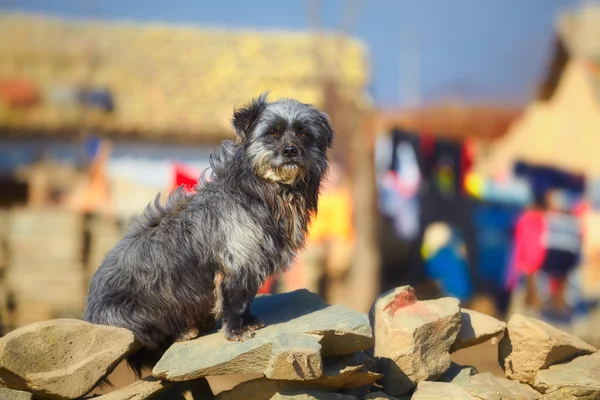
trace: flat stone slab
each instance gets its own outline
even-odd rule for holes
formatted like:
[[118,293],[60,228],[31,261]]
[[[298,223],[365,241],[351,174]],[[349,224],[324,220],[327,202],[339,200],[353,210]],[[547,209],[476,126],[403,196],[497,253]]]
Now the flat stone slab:
[[562,388],[573,387],[583,387],[595,390],[600,392],[600,351],[592,354],[578,357],[567,363],[552,366],[548,369],[538,371],[533,385],[539,392],[546,393],[551,390],[555,391]]
[[306,290],[300,290],[278,295],[257,297],[252,306],[252,312],[266,323],[266,327],[257,331],[255,337],[243,342],[233,342],[226,340],[222,332],[217,332],[188,342],[176,343],[171,346],[154,368],[153,375],[158,378],[173,381],[182,381],[208,376],[251,373],[263,373],[267,378],[293,380],[317,379],[322,373],[322,357],[347,354],[367,349],[373,345],[372,331],[367,316],[351,309],[340,305],[329,305],[319,296]]
[[461,326],[456,340],[450,349],[451,354],[461,349],[484,343],[493,338],[497,338],[503,336],[507,326],[505,323],[485,314],[472,310],[461,308]]
[[453,384],[441,382],[435,382],[423,381],[418,383],[415,391],[410,400],[481,400],[472,396],[459,386]]
[[546,392],[541,399],[544,400],[596,400],[600,399],[600,390],[587,387],[565,387]]
[[596,349],[580,339],[568,333],[561,331],[542,321],[517,314],[514,314],[509,321],[507,333],[499,343],[498,354],[500,366],[504,369],[506,377],[532,385],[537,372],[558,363],[564,362],[578,356],[593,353]]
[[365,396],[364,400],[399,400],[399,398],[388,395],[383,392],[374,392],[376,393],[371,393]]
[[481,373],[471,377],[467,383],[461,386],[466,392],[475,397],[482,400],[536,400],[541,398],[542,394],[533,389],[528,385],[515,381],[504,378],[497,377],[489,373]]
[[148,399],[162,391],[170,384],[150,377],[135,382],[125,387],[107,394],[93,398],[99,400],[143,400]]
[[366,356],[351,355],[353,356],[336,357],[333,359],[326,359],[322,376],[318,379],[305,381],[273,380],[265,378],[261,378],[243,382],[239,384],[229,391],[222,392],[216,397],[220,400],[268,400],[277,393],[293,391],[311,390],[332,391],[344,389],[350,389],[370,385],[382,377],[380,374],[368,371],[364,365]]
[[6,388],[0,388],[0,399],[5,400],[33,400],[33,394],[28,392],[16,390],[14,390]]
[[461,366],[453,362],[452,361],[450,368],[439,377],[438,381],[443,382],[449,383],[453,383],[459,385],[463,385],[469,382],[472,376],[477,375],[478,371],[475,367],[469,366]]
[[308,391],[306,392],[289,392],[277,393],[271,397],[271,400],[359,400],[353,396],[336,393],[316,391]]
[[461,321],[459,301],[453,298],[446,298],[424,301],[417,301],[413,287],[403,286],[382,294],[375,302],[370,313],[375,335],[374,357],[378,360],[380,371],[384,376],[382,380],[384,391],[389,394],[395,396],[407,393],[420,381],[435,380],[451,366],[450,348],[456,340]]
[[69,319],[58,319],[34,323],[15,330],[0,339],[0,377],[8,388],[32,392],[41,398],[70,399],[81,397],[93,389],[103,377],[107,376],[124,357],[138,348],[132,332],[122,328],[90,324],[81,320]]

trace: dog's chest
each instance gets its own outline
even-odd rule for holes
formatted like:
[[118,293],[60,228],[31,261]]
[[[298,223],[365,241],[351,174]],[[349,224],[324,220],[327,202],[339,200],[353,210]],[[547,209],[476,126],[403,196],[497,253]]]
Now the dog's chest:
[[276,208],[275,217],[280,231],[284,236],[288,245],[289,250],[294,253],[303,247],[305,243],[305,238],[309,219],[309,215],[305,205],[304,198],[300,196],[292,194],[281,194],[276,201]]

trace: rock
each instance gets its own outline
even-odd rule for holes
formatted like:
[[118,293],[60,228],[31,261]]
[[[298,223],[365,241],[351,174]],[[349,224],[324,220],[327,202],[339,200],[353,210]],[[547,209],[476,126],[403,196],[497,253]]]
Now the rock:
[[469,382],[470,378],[474,375],[478,373],[477,368],[470,366],[464,366],[464,367],[452,362],[448,370],[441,375],[438,379],[438,381],[463,385]]
[[279,392],[310,389],[331,391],[361,387],[367,385],[371,385],[376,381],[381,378],[381,375],[367,370],[364,365],[366,356],[359,354],[350,356],[330,358],[325,360],[325,364],[322,375],[319,379],[305,381],[273,380],[265,378],[260,378],[243,382],[239,384],[229,391],[222,392],[216,397],[220,400],[267,400]]
[[449,368],[451,363],[449,349],[455,341],[460,327],[461,318],[458,299],[448,298],[426,301],[417,301],[412,287],[404,286],[388,292],[379,297],[371,309],[370,317],[373,325],[375,338],[374,355],[380,366],[380,372],[384,374],[383,383],[385,392],[394,396],[407,393],[420,381],[436,379]]
[[266,323],[266,327],[257,331],[255,337],[244,342],[231,342],[226,340],[222,332],[217,332],[188,342],[176,343],[170,347],[153,369],[154,377],[175,381],[188,380],[206,376],[223,375],[242,373],[264,373],[267,378],[301,380],[318,378],[322,374],[321,356],[350,354],[371,347],[373,343],[371,327],[365,315],[340,305],[327,305],[321,297],[306,290],[299,290],[294,292],[277,295],[257,297],[252,306],[252,312]]
[[92,390],[103,377],[107,376],[126,355],[138,349],[132,333],[125,329],[91,324],[80,320],[59,319],[30,324],[11,332],[0,339],[0,377],[9,388],[30,391],[42,398],[69,399],[80,397]]
[[600,390],[587,387],[564,387],[562,388],[556,389],[548,392],[541,397],[541,400],[596,400],[600,399]]
[[373,392],[375,393],[371,393],[364,397],[364,400],[400,400],[396,397],[395,397],[388,395],[383,392]]
[[352,396],[336,393],[316,391],[308,391],[304,392],[291,392],[277,393],[271,397],[271,400],[357,400],[357,398]]
[[106,400],[143,400],[147,399],[158,400],[171,400],[175,399],[182,400],[213,400],[214,396],[208,383],[205,378],[189,381],[172,383],[165,381],[160,381],[153,377],[147,377],[131,384],[125,387],[104,395],[97,397],[92,397],[89,399]]
[[498,354],[500,366],[504,369],[506,377],[517,380],[532,385],[537,372],[554,364],[566,361],[577,356],[596,352],[595,348],[574,336],[559,330],[542,321],[516,314],[509,320],[507,333],[499,343]]
[[214,400],[215,397],[209,384],[206,378],[195,379],[195,380],[173,383],[157,395],[151,398],[151,400],[171,400],[175,399],[180,400]]
[[543,393],[565,387],[586,387],[600,392],[600,351],[589,355],[583,356],[576,358],[568,363],[555,365],[547,369],[538,371],[534,380],[533,387]]
[[481,400],[535,400],[540,398],[541,394],[533,389],[529,386],[515,381],[497,377],[489,373],[481,373],[471,377],[467,383],[461,386],[466,392]]
[[148,377],[137,381],[123,388],[101,396],[96,398],[99,400],[143,400],[148,399],[162,391],[168,386],[168,382],[163,382],[152,377]]
[[465,309],[461,309],[461,326],[456,341],[451,347],[450,351],[451,353],[464,348],[484,343],[493,338],[502,336],[506,329],[506,324],[494,318],[476,311]]
[[14,390],[6,388],[0,388],[0,399],[5,400],[32,400],[33,398],[33,394],[28,392],[18,390]]
[[435,382],[423,381],[418,383],[415,391],[410,400],[479,400],[465,391],[459,386],[452,384],[441,382]]

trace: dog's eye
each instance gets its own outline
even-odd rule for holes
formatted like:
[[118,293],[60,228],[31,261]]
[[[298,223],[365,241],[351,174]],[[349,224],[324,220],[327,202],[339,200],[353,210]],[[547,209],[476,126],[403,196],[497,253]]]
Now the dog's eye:
[[306,135],[307,134],[303,131],[299,131],[297,134],[298,137],[305,137]]
[[275,137],[279,136],[279,132],[277,131],[272,131],[271,130],[270,135]]

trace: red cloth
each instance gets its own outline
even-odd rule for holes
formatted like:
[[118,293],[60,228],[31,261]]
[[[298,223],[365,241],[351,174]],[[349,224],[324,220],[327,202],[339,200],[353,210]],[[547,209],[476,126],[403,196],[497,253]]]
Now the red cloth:
[[7,105],[14,107],[25,107],[35,105],[39,100],[39,94],[37,86],[32,82],[25,79],[4,79],[0,81],[0,100],[4,101]]
[[517,222],[515,233],[515,271],[519,274],[531,275],[540,269],[545,256],[545,249],[542,243],[541,238],[545,229],[544,213],[538,210],[528,210],[522,214]]
[[466,177],[473,167],[475,155],[475,144],[469,140],[465,140],[462,146],[461,151],[461,190],[464,195],[468,194],[466,186]]
[[180,186],[184,185],[185,190],[189,192],[193,192],[199,176],[200,176],[200,173],[188,166],[181,164],[174,163],[173,166],[173,181],[172,185],[171,190],[174,190]]

